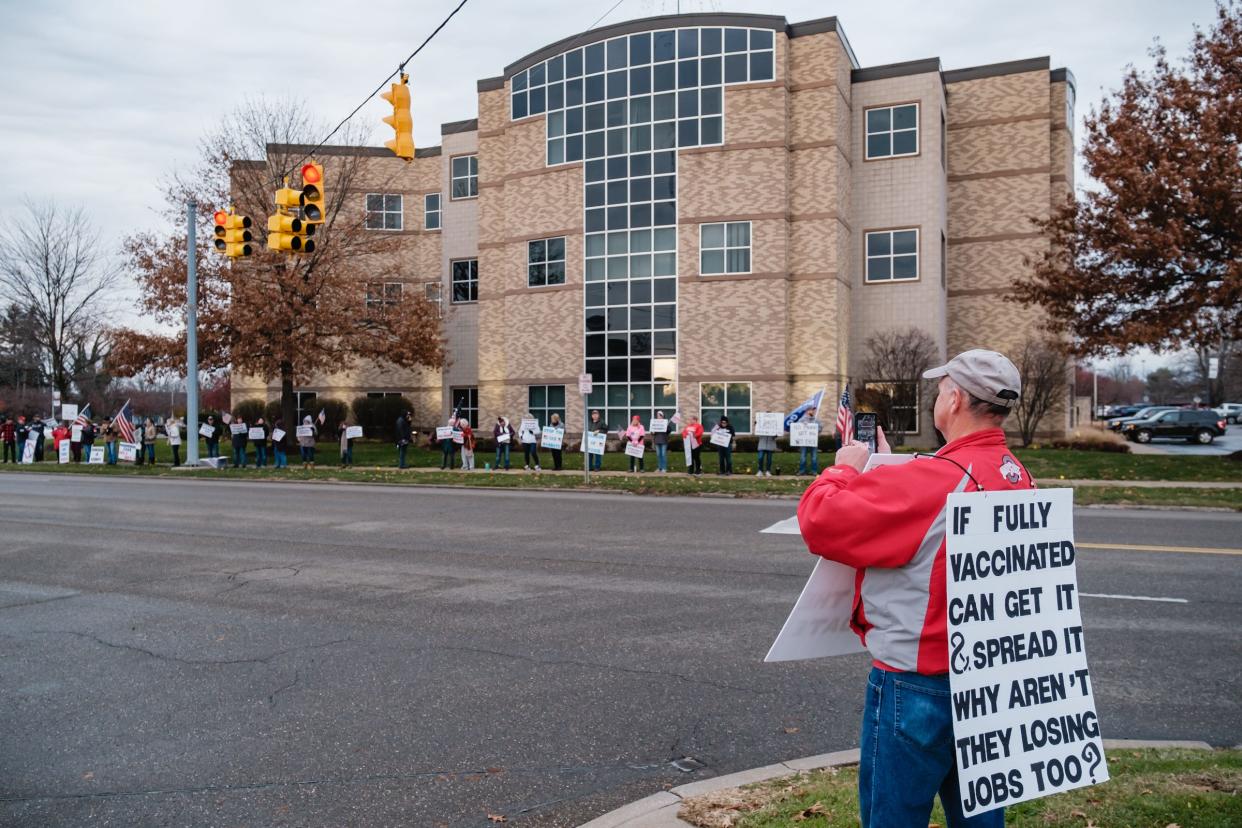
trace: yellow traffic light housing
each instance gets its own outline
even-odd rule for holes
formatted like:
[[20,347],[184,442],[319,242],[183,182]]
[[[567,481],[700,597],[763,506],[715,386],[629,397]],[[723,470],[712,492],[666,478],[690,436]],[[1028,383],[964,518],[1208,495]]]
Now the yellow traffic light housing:
[[249,217],[235,215],[230,212],[219,210],[214,215],[214,245],[217,251],[221,252],[229,258],[237,258],[251,255],[253,251],[251,245],[252,235],[249,229],[252,223]]
[[302,166],[301,171],[303,184],[299,201],[301,208],[301,218],[304,223],[311,225],[324,223],[326,219],[326,210],[324,194],[324,174],[322,165],[312,161]]
[[286,185],[275,192],[274,200],[278,212],[268,217],[268,228],[267,248],[283,252],[306,253],[314,253],[315,243],[309,238],[314,232],[314,225],[292,214],[299,206],[302,196],[301,192],[287,186],[287,180]]
[[393,108],[393,114],[382,120],[394,129],[395,133],[394,139],[386,142],[385,146],[397,156],[411,161],[415,155],[415,149],[412,133],[412,117],[410,109],[411,98],[408,83],[408,74],[402,73],[400,77],[401,82],[392,84],[390,90],[382,94],[382,98],[390,102]]

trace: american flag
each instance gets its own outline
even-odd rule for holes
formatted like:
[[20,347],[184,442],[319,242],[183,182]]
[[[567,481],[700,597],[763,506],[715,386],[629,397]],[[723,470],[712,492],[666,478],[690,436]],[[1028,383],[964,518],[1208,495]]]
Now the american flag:
[[847,385],[842,394],[837,413],[836,424],[836,429],[843,445],[851,438],[853,429],[853,421],[851,407],[849,390]]
[[128,399],[113,419],[113,423],[124,442],[135,443],[135,433],[132,426],[131,417],[130,401]]
[[326,409],[322,407],[317,416],[317,422],[321,425],[325,424],[326,416]]
[[86,404],[79,412],[75,420],[71,423],[71,427],[84,427],[88,425],[90,414],[90,405]]

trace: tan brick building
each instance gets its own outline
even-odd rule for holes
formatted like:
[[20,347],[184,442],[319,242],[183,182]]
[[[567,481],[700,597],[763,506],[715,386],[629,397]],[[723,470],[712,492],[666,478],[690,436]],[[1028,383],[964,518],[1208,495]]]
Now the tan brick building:
[[[303,392],[346,399],[368,393],[406,393],[415,400],[419,422],[431,423],[462,401],[478,421],[558,410],[579,431],[583,414],[575,378],[586,370],[596,379],[590,403],[615,427],[637,412],[729,413],[739,433],[749,431],[756,411],[788,411],[825,386],[827,420],[845,382],[863,389],[864,342],[874,333],[914,325],[931,335],[943,356],[972,346],[1012,350],[1034,331],[1036,316],[1002,298],[1049,242],[1032,224],[1072,189],[1074,78],[1042,58],[946,71],[936,58],[861,68],[835,17],[792,24],[777,16],[692,13],[605,26],[551,45],[478,82],[477,119],[444,125],[442,142],[407,165],[382,149],[363,150],[383,191],[357,193],[376,231],[403,233],[411,272],[400,288],[440,297],[451,362],[442,372],[417,375],[380,368],[318,379]],[[903,389],[911,442],[932,440],[928,400]],[[276,386],[236,378],[233,397],[276,396]]]

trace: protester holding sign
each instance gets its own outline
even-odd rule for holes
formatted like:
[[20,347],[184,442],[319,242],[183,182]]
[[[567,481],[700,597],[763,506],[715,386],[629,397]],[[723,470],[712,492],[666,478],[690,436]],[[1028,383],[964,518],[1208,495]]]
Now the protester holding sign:
[[284,428],[283,418],[277,417],[274,422],[271,437],[271,444],[274,462],[274,468],[281,469],[287,467],[288,436]]
[[217,423],[214,415],[208,415],[205,423],[200,429],[200,435],[204,437],[206,445],[206,454],[208,458],[215,458],[219,456],[219,444],[221,429]]
[[151,465],[155,465],[156,446],[158,435],[158,431],[152,419],[148,417],[144,421],[142,432],[142,450],[146,457],[146,462]]
[[523,448],[524,458],[524,470],[530,470],[532,466],[535,471],[541,471],[537,442],[540,432],[537,420],[529,411],[520,423],[519,438]]
[[475,459],[476,439],[472,428],[467,418],[463,417],[458,420],[461,436],[461,469],[472,472],[475,468]]
[[[560,441],[556,442],[556,447],[552,447],[545,439],[545,445],[551,453],[553,460],[553,464],[554,470],[558,471],[562,470],[563,460],[563,452]],[[549,421],[549,427],[562,433],[557,437],[563,437],[564,427],[558,413],[551,413]]]
[[[602,419],[598,410],[591,410],[590,421],[588,428],[589,433],[598,434],[606,434],[608,430],[607,425]],[[588,453],[589,471],[598,471],[602,469],[602,452],[598,453]]]
[[457,427],[457,418],[450,416],[447,425],[447,433],[438,430],[437,435],[442,453],[441,470],[452,470],[455,466],[455,459],[456,445],[452,437],[452,433]]
[[340,455],[340,467],[345,468],[351,465],[353,461],[352,450],[352,441],[349,437],[348,425],[344,420],[338,424],[338,436]]
[[301,425],[297,430],[296,436],[303,468],[309,467],[313,470],[315,463],[315,454],[317,434],[317,428],[312,422],[311,415],[305,415]]
[[658,410],[651,422],[650,432],[652,436],[652,442],[657,454],[657,473],[667,473],[668,424],[663,411]]
[[181,438],[181,424],[173,414],[169,418],[166,422],[165,428],[173,459],[173,466],[178,468],[181,464],[180,454]]
[[112,420],[103,420],[104,447],[105,451],[105,463],[111,465],[115,465],[118,459],[117,446],[117,430]]
[[732,457],[732,450],[735,431],[729,421],[727,416],[721,416],[716,427],[712,429],[710,441],[716,448],[718,456],[718,474],[724,476],[731,476],[733,470]]
[[502,455],[505,470],[510,470],[510,451],[512,442],[516,436],[515,431],[506,418],[502,416],[498,416],[496,424],[493,429],[493,435],[496,445],[496,452],[494,466],[496,470],[500,470]]
[[[965,821],[955,763],[950,690],[945,578],[946,498],[952,492],[1032,488],[1032,480],[1006,446],[1002,423],[1019,398],[1021,386],[1018,370],[1000,353],[978,350],[962,353],[945,365],[927,371],[924,378],[940,378],[933,423],[948,442],[936,453],[904,464],[882,466],[861,474],[870,454],[867,444],[852,440],[836,454],[836,463],[809,485],[798,506],[798,524],[811,553],[863,570],[856,580],[852,627],[873,656],[863,715],[859,781],[862,826],[927,826],[935,797],[939,792],[949,825],[988,828],[1005,824],[1002,808]],[[882,430],[876,430],[879,453],[890,452]]]
[[691,415],[686,419],[686,424],[682,431],[682,436],[686,450],[687,458],[687,473],[694,475],[701,475],[701,451],[704,431],[697,416]]
[[257,417],[254,423],[250,424],[247,433],[248,437],[254,448],[255,460],[255,469],[266,467],[267,455],[267,447],[268,431],[263,417]]
[[413,438],[411,422],[412,418],[412,412],[402,411],[396,422],[395,433],[395,438],[398,455],[398,468],[403,469],[407,467],[406,455]]
[[[629,426],[621,435],[622,442],[626,442],[634,446],[645,446],[645,430],[638,415],[634,415]],[[642,457],[631,455],[629,459],[629,471],[632,473],[636,471],[640,472],[644,470]]]
[[[757,448],[757,466],[756,477],[770,477],[773,459],[774,455],[778,448],[775,435],[763,434],[758,437]],[[756,434],[761,423],[759,417],[756,417]]]
[[817,417],[817,412],[815,408],[809,408],[799,422],[803,425],[803,429],[810,431],[809,427],[813,426],[816,437],[814,445],[805,445],[800,447],[800,452],[798,472],[799,476],[809,473],[813,475],[818,475],[818,436],[823,427]]

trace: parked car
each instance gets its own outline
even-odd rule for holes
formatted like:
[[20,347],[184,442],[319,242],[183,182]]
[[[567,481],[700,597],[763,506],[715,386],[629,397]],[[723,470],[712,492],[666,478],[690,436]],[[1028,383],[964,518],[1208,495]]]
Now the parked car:
[[1106,407],[1104,418],[1121,418],[1133,416],[1145,406],[1140,405],[1111,405]]
[[1149,418],[1126,422],[1122,428],[1122,433],[1127,439],[1140,443],[1148,443],[1155,439],[1184,439],[1204,445],[1211,444],[1216,437],[1225,435],[1227,428],[1226,421],[1210,409],[1181,409],[1161,412]]
[[1166,411],[1177,410],[1174,406],[1161,405],[1163,406],[1151,406],[1143,407],[1133,414],[1125,417],[1117,417],[1109,419],[1107,425],[1110,430],[1117,431],[1121,431],[1123,426],[1129,422],[1150,418],[1161,412]]
[[1227,423],[1237,423],[1242,420],[1242,404],[1236,403],[1225,403],[1213,409],[1219,416],[1225,419]]

